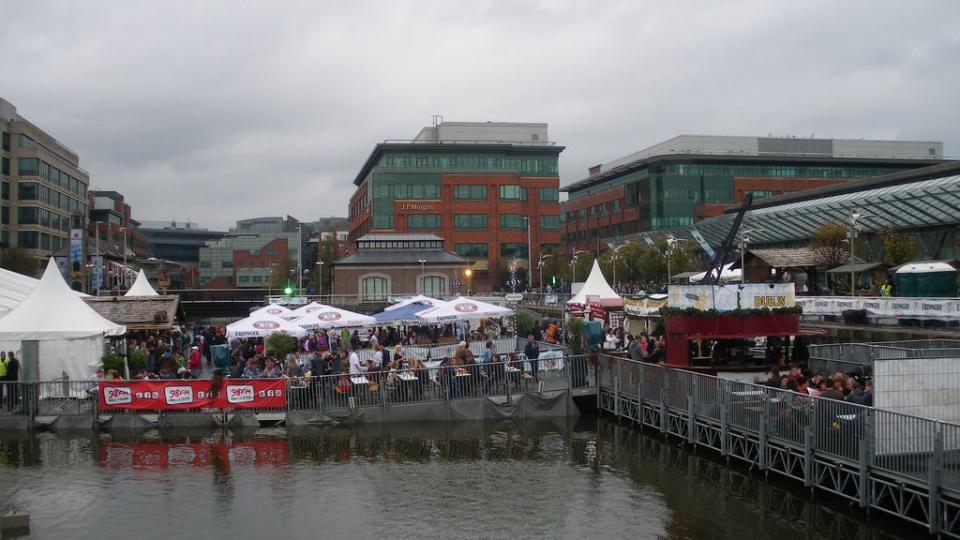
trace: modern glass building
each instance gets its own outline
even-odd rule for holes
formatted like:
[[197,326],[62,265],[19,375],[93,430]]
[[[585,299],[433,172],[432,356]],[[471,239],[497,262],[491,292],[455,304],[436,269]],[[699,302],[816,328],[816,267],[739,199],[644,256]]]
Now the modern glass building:
[[[792,247],[808,246],[810,239],[823,224],[829,222],[849,225],[855,213],[858,234],[857,255],[865,261],[881,261],[883,255],[880,231],[893,230],[912,235],[916,240],[919,260],[960,260],[960,163],[953,161],[933,166],[866,179],[856,180],[819,189],[797,192],[766,200],[755,201],[753,209],[746,213],[740,231],[748,231],[748,246],[759,248]],[[694,225],[635,235],[641,239],[666,234],[674,237],[696,240],[698,235],[714,248],[720,245],[732,225],[736,208],[730,208],[723,215],[706,219]]]
[[369,233],[396,233],[435,234],[444,240],[443,248],[474,261],[474,290],[481,291],[499,288],[504,269],[511,265],[526,268],[529,258],[536,261],[542,250],[556,247],[560,240],[560,223],[558,158],[563,148],[548,140],[547,123],[439,122],[433,126],[424,128],[415,139],[407,141],[386,141],[376,146],[353,181],[357,188],[351,199],[349,211],[349,237],[352,242]]
[[47,255],[68,244],[72,215],[87,216],[88,173],[79,167],[79,155],[18,114],[15,106],[0,98],[0,198],[0,246],[21,246],[37,255]]
[[724,209],[742,201],[745,193],[753,193],[754,200],[936,164],[944,160],[941,142],[780,138],[682,135],[606,164],[593,167],[589,177],[561,189],[570,195],[564,209],[564,238],[571,247],[590,249],[598,239],[612,240],[624,235],[682,227],[723,213]]

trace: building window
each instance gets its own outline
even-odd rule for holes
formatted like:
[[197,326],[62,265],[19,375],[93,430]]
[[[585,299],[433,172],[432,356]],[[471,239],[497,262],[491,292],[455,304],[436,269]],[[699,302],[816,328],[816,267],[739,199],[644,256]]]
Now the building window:
[[526,191],[522,186],[516,185],[503,185],[499,187],[500,199],[507,200],[527,200]]
[[0,194],[1,195],[3,200],[9,200],[10,198],[10,186],[9,182],[2,182],[2,194]]
[[420,289],[419,293],[428,296],[436,297],[447,294],[447,282],[446,277],[435,275],[427,275],[420,278]]
[[486,259],[488,256],[488,244],[484,243],[460,243],[455,244],[454,251],[460,256],[472,259]]
[[19,246],[26,249],[37,249],[39,245],[39,233],[34,231],[19,231],[17,237]]
[[238,283],[242,283],[241,284],[250,282],[250,276],[244,275],[239,275],[237,279]]
[[0,207],[0,223],[5,224],[9,224],[10,208],[6,206],[2,206],[4,207]]
[[254,283],[262,283],[264,280],[264,276],[258,274],[252,276],[252,280],[250,280]]
[[500,214],[500,229],[521,229],[525,228],[525,216],[518,214]]
[[513,258],[526,259],[528,256],[528,246],[524,243],[503,243],[500,248],[500,255],[504,258]]
[[394,216],[389,214],[374,214],[372,217],[372,229],[394,229]]
[[458,200],[485,200],[487,197],[487,186],[483,185],[456,185],[454,188],[454,198]]
[[487,214],[458,214],[454,216],[454,227],[458,229],[484,229],[488,227]]
[[5,151],[10,151],[10,134],[7,132],[2,132],[2,142],[0,142],[0,148]]
[[440,215],[424,214],[407,215],[407,225],[408,229],[416,229],[420,230],[429,229],[440,229]]
[[202,268],[208,269],[212,266],[211,265],[210,261],[200,261],[199,263],[199,267]]
[[390,292],[388,286],[389,282],[387,277],[383,276],[368,276],[361,278],[360,290],[361,294],[361,300],[366,301],[375,301],[386,300],[387,296]]
[[18,147],[31,147],[35,146],[34,140],[28,136],[24,134],[19,134],[18,141]]
[[559,202],[559,188],[539,188],[539,200],[545,202]]
[[18,174],[22,176],[36,176],[39,171],[39,160],[36,158],[18,158]]
[[38,224],[39,213],[39,208],[31,206],[18,207],[18,223],[22,225],[33,225]]
[[6,175],[10,175],[10,163],[9,158],[3,156],[0,160],[0,174]]
[[540,228],[544,230],[559,230],[560,226],[560,215],[540,215]]

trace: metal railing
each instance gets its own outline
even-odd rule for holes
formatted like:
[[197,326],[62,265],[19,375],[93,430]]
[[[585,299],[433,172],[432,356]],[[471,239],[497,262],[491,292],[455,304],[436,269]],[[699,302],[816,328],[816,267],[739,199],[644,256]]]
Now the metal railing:
[[[292,377],[285,380],[286,407],[245,407],[230,410],[237,412],[280,413],[290,410],[319,410],[376,406],[383,407],[403,403],[446,401],[467,398],[517,395],[596,386],[596,376],[585,355],[575,356],[553,356],[531,360],[518,353],[514,362],[480,363],[457,367],[447,365],[388,371],[374,371],[355,374],[342,373],[317,376]],[[93,415],[136,414],[176,414],[180,412],[209,412],[222,409],[197,408],[180,411],[113,408],[101,408],[98,403],[99,381],[9,382],[0,383],[0,414],[32,417],[77,414]]]
[[959,425],[754,384],[735,381],[605,355],[600,363],[598,404],[601,410],[685,439],[689,443],[709,447],[726,456],[741,459],[756,467],[804,482],[805,487],[815,487],[857,501],[861,507],[871,507],[928,527],[931,532],[960,538],[960,435]]

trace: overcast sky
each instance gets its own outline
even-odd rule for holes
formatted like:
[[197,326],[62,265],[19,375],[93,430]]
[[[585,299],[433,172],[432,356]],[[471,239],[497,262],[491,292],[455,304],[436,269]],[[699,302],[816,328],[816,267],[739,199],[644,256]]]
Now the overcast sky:
[[438,113],[449,121],[548,121],[551,139],[567,147],[560,159],[561,185],[581,179],[591,165],[608,161],[679,134],[783,135],[944,141],[946,155],[960,158],[960,2],[953,0],[912,2],[870,0],[623,2],[420,1],[336,2],[64,1],[60,2],[0,0],[0,95],[18,107],[18,112],[78,152],[95,188],[123,192],[139,220],[191,219],[209,228],[225,228],[240,218],[289,214],[305,220],[346,213],[354,176],[378,140],[412,137]]

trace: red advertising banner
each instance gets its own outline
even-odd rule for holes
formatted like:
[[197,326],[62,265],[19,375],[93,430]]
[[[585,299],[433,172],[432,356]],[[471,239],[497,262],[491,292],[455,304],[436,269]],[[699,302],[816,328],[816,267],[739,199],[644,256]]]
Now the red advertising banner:
[[100,381],[99,386],[99,405],[101,409],[148,410],[167,410],[209,408],[236,409],[241,408],[286,408],[286,381],[282,379],[254,379],[252,380],[227,380],[217,395],[212,394],[210,380]]

